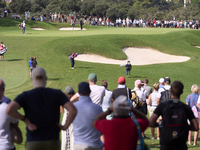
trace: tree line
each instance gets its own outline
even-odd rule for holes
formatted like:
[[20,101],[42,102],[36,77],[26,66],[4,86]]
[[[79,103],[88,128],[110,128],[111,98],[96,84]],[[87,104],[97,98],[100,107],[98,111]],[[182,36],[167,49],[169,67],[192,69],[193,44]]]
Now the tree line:
[[[81,15],[86,16],[84,15],[95,17],[93,16],[102,17],[108,17],[113,21],[117,18],[124,18],[128,17],[132,19],[135,18],[139,19],[140,18],[149,19],[170,20],[174,18],[177,20],[192,20],[190,19],[200,20],[200,0],[192,0],[192,2],[186,4],[186,8],[184,8],[184,0],[174,0],[170,1],[162,0],[82,0],[84,1],[78,0],[14,0],[8,5],[13,13],[24,14],[24,12],[29,10],[33,14],[37,14],[44,13],[49,14],[50,12],[55,13],[55,12],[63,14],[70,14],[70,12],[76,12],[77,15]],[[1,7],[3,2],[1,2],[0,5]]]

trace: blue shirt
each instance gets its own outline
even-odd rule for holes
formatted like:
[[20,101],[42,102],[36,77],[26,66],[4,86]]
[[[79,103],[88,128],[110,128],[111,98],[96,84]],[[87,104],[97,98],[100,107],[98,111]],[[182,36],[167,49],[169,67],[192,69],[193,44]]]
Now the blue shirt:
[[32,61],[31,60],[27,61],[29,62],[29,67],[32,67]]
[[164,85],[159,85],[159,89],[164,87]]
[[78,112],[73,122],[73,126],[74,142],[76,144],[93,147],[95,148],[99,148],[103,146],[103,144],[100,139],[101,133],[93,127],[93,122],[96,117],[101,113],[102,113],[102,109],[99,105],[95,104],[92,102],[90,97],[88,96],[80,96],[78,101],[74,103],[75,107],[76,107]]
[[[195,93],[191,93],[193,94],[188,95],[186,99],[186,103],[188,103],[192,110],[193,105],[194,106],[196,106],[198,100],[199,94]],[[198,107],[196,107],[197,109],[197,111],[199,111]]]

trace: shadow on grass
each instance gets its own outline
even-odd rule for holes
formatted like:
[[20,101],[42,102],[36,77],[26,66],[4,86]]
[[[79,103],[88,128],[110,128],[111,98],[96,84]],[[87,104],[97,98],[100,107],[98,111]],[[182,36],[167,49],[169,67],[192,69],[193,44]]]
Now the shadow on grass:
[[11,59],[9,60],[5,60],[8,61],[20,61],[24,59]]
[[136,76],[131,76],[128,78],[146,78],[148,77]]
[[92,68],[94,67],[77,67],[75,68],[87,69]]
[[49,78],[46,80],[52,81],[56,81],[62,79],[60,78]]

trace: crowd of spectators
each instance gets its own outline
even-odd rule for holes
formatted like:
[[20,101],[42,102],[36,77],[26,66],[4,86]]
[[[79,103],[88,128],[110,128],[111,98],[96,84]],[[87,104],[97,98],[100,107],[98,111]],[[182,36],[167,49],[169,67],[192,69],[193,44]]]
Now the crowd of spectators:
[[89,25],[110,26],[108,27],[130,27],[151,28],[186,28],[195,29],[199,29],[200,25],[199,21],[197,20],[191,19],[193,20],[174,20],[176,19],[169,20],[165,20],[147,19],[132,19],[127,17],[127,18],[120,19],[122,18],[116,18],[116,20],[114,21],[110,21],[112,20],[108,18],[104,18],[90,17],[86,20],[89,21]]
[[[136,149],[139,135],[137,131],[139,126],[141,129],[141,137],[146,139],[145,131],[150,125],[152,135],[151,139],[154,140],[155,132],[154,128],[165,121],[165,108],[172,105],[182,105],[176,109],[183,109],[187,128],[184,128],[184,135],[180,135],[185,139],[180,142],[180,136],[174,133],[173,136],[176,136],[176,144],[163,140],[165,136],[161,129],[165,125],[157,127],[157,140],[160,140],[161,150],[164,149],[174,147],[177,149],[187,149],[186,141],[189,137],[189,144],[191,144],[191,132],[188,137],[188,132],[195,131],[194,145],[197,145],[198,133],[198,127],[199,115],[198,111],[200,107],[199,88],[196,84],[191,87],[192,94],[187,97],[186,105],[180,102],[180,96],[183,92],[183,84],[179,81],[175,81],[171,84],[170,77],[160,78],[158,83],[153,83],[153,88],[148,85],[149,80],[144,78],[144,82],[139,79],[136,79],[134,88],[128,88],[126,85],[126,79],[122,76],[118,78],[117,84],[117,88],[112,91],[108,89],[108,81],[102,80],[100,87],[97,83],[97,75],[94,73],[89,74],[87,80],[78,84],[78,91],[76,94],[71,86],[66,87],[64,94],[59,90],[51,89],[45,87],[47,78],[45,69],[38,67],[33,70],[31,77],[34,89],[24,92],[17,96],[15,100],[5,105],[0,104],[0,111],[5,112],[0,115],[0,118],[4,118],[4,122],[0,122],[0,132],[4,132],[10,136],[10,133],[5,125],[11,122],[15,123],[19,120],[24,121],[27,127],[26,149],[33,150],[42,146],[44,150],[60,150],[62,145],[62,150],[70,149],[81,150],[89,149],[93,150],[128,149]],[[0,148],[6,148],[14,150],[14,145],[10,139],[0,139]],[[8,103],[8,98],[4,97],[5,83],[0,78],[0,103]],[[62,124],[59,124],[59,119],[60,113],[64,113]],[[62,131],[62,144],[59,141],[59,134],[60,128]],[[136,96],[138,101],[138,107],[134,107],[130,102],[136,102]],[[17,110],[22,107],[24,110],[24,116]],[[166,92],[170,95],[169,100],[166,100]],[[194,111],[195,106],[197,110],[197,116]],[[151,119],[146,119],[148,114]],[[10,116],[9,121],[5,120]],[[175,124],[176,127],[181,124]],[[133,90],[136,95],[133,95]],[[188,118],[189,124],[187,122]]]

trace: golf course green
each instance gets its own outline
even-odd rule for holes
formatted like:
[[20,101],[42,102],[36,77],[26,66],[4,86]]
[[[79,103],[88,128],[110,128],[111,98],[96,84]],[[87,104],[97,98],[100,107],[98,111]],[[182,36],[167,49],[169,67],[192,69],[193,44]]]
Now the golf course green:
[[[4,18],[0,18],[0,43],[2,40],[8,49],[4,57],[4,61],[0,61],[0,77],[4,80],[6,85],[5,96],[11,98],[9,99],[14,100],[16,96],[24,91],[33,89],[29,73],[29,66],[28,62],[30,57],[37,57],[38,66],[42,67],[46,70],[48,79],[47,83],[47,87],[64,90],[66,86],[70,85],[77,91],[79,82],[87,81],[87,78],[90,73],[97,73],[97,83],[99,86],[102,80],[108,80],[108,89],[113,91],[117,86],[117,79],[121,76],[126,76],[126,72],[125,67],[121,67],[117,65],[94,63],[78,61],[75,60],[75,69],[71,69],[70,64],[69,55],[75,52],[83,53],[96,54],[110,58],[123,60],[127,57],[122,50],[125,47],[142,47],[154,49],[167,54],[190,57],[189,61],[178,63],[167,63],[139,66],[133,66],[130,78],[126,78],[126,84],[130,89],[134,89],[134,81],[138,79],[143,80],[148,77],[150,87],[162,77],[170,77],[172,82],[176,80],[183,82],[184,86],[184,92],[181,97],[181,101],[185,102],[187,95],[191,94],[191,86],[194,84],[200,85],[200,80],[198,76],[200,73],[200,49],[194,46],[200,46],[200,30],[165,28],[126,28],[91,26],[83,26],[86,30],[69,31],[57,30],[61,27],[71,27],[71,25],[62,23],[55,23],[31,21],[26,21],[26,30],[25,34],[21,34],[21,31],[18,26],[23,20]],[[150,149],[155,150],[159,150],[159,140],[151,140],[150,127],[145,133],[148,138],[145,141]],[[19,126],[23,133],[23,143],[19,145],[16,144],[16,150],[24,150],[26,138],[26,133],[25,124],[20,121]],[[46,29],[44,30],[34,30],[30,27],[36,27]],[[198,146],[188,146],[189,149],[198,149]],[[200,144],[200,137],[197,143]],[[22,108],[20,111],[23,112]]]

